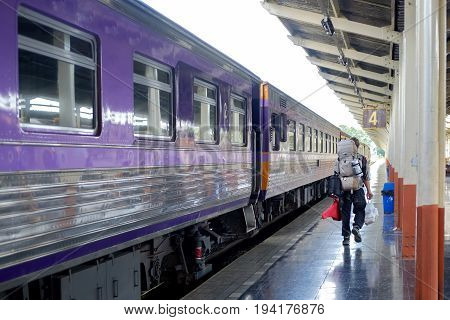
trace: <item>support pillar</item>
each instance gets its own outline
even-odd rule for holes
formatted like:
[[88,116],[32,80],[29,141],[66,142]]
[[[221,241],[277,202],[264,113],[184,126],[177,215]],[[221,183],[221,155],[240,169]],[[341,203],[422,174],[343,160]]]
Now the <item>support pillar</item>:
[[438,118],[438,137],[439,159],[439,170],[438,193],[439,197],[438,202],[438,298],[442,300],[444,299],[444,257],[445,217],[445,192],[446,168],[445,154],[446,132],[446,103],[447,97],[446,90],[447,56],[447,0],[440,0],[439,7],[439,95]]
[[390,135],[390,142],[392,142],[392,150],[391,158],[392,158],[394,190],[394,225],[396,230],[400,229],[399,228],[399,217],[398,213],[399,203],[399,189],[398,178],[400,145],[401,143],[399,139],[399,132],[401,129],[399,126],[400,106],[399,108],[400,83],[399,74],[396,70],[395,75],[395,81],[393,89],[393,93],[391,114],[392,118],[391,121],[392,123]]
[[422,276],[424,264],[423,257],[423,250],[424,252],[423,245],[424,241],[423,239],[422,229],[424,224],[422,220],[422,208],[420,205],[417,209],[417,218],[416,223],[417,221],[416,238],[416,270],[415,279],[416,277],[415,286],[415,299],[421,299],[422,295],[422,288],[423,274]]
[[438,299],[438,282],[439,278],[438,271],[438,226],[439,222],[438,215],[438,205],[423,205],[418,208],[418,221],[420,234],[418,234],[418,242],[417,247],[421,251],[417,253],[416,280],[416,288],[418,288],[419,296],[416,296],[416,299],[427,300],[434,300]]
[[394,171],[394,223],[396,230],[399,230],[400,229],[399,222],[399,209],[398,211],[399,205],[399,188],[398,173],[395,168]]
[[405,32],[402,32],[402,41],[399,46],[400,52],[398,75],[398,80],[399,92],[397,106],[398,111],[397,118],[398,145],[397,150],[398,150],[397,167],[398,176],[397,178],[398,186],[396,186],[397,190],[397,196],[396,200],[397,204],[397,212],[398,220],[397,231],[403,231],[403,197],[402,193],[404,174],[405,134],[404,136],[405,124],[405,98],[406,94],[405,85],[407,81],[405,63],[405,45],[403,41],[403,37],[405,36]]
[[[392,101],[390,118],[389,141],[389,157],[391,174],[390,175],[390,181],[395,183],[395,174],[397,163],[396,164],[397,152],[397,136],[396,134],[397,130],[396,125],[397,109],[398,93],[399,95],[398,88],[398,78],[396,73],[395,77],[395,81],[393,85],[392,96]],[[394,207],[395,205],[395,198],[394,200]],[[395,193],[395,188],[394,191]],[[394,213],[395,215],[395,210]]]
[[402,72],[402,76],[405,80],[402,93],[404,97],[403,110],[403,147],[403,156],[402,160],[403,168],[403,175],[401,183],[401,208],[402,248],[402,254],[403,258],[415,258],[416,223],[416,219],[417,163],[418,116],[418,90],[416,40],[416,0],[410,0],[405,2],[404,6],[405,22],[405,27],[402,37],[401,50]]
[[438,294],[439,292],[438,300],[444,300],[444,273],[445,261],[444,257],[445,253],[445,240],[444,242],[445,234],[445,208],[438,207],[438,222],[439,226],[438,237]]
[[403,188],[403,201],[404,205],[403,210],[404,214],[402,234],[402,254],[403,258],[409,258],[411,259],[415,257],[416,241],[416,184],[405,184]]
[[405,180],[401,177],[399,177],[398,180],[398,224],[398,230],[403,231],[403,225],[404,221],[403,214],[403,180]]
[[417,299],[438,299],[439,267],[439,196],[440,166],[439,137],[439,118],[440,98],[439,91],[441,83],[440,74],[440,60],[441,43],[440,28],[440,0],[417,0],[417,21],[421,22],[417,24],[418,64],[418,76],[419,82],[418,91],[419,115],[418,186],[417,190],[418,206],[418,221],[416,279]]

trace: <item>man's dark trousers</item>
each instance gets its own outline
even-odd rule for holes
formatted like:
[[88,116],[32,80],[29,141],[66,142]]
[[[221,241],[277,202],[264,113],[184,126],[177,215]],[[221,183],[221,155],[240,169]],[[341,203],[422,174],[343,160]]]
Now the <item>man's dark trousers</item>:
[[357,226],[360,230],[363,227],[365,219],[365,211],[366,203],[364,189],[360,188],[361,189],[356,190],[351,193],[351,191],[345,191],[342,196],[340,201],[343,201],[341,208],[342,228],[342,236],[347,237],[351,236],[350,222],[351,210],[351,206],[353,203],[353,212],[355,215],[353,227]]

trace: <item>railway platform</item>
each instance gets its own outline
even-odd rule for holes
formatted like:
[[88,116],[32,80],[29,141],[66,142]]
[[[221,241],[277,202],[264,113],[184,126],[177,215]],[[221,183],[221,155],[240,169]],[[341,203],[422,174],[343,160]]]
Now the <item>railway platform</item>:
[[[308,55],[308,60],[316,66],[328,86],[348,109],[377,146],[385,151],[386,164],[389,171],[387,179],[394,184],[394,226],[402,236],[383,234],[401,242],[401,257],[415,261],[416,278],[414,299],[444,299],[444,273],[445,247],[450,235],[449,212],[445,210],[445,173],[450,157],[450,120],[448,46],[450,31],[448,20],[449,13],[447,0],[384,1],[382,5],[380,1],[313,1],[299,5],[298,1],[290,0],[282,1],[264,0],[263,7],[283,24],[293,45],[302,47]],[[362,255],[367,254],[367,248],[362,245]]]
[[[363,243],[357,244],[352,239],[349,247],[342,247],[341,224],[329,219],[321,221],[321,212],[331,203],[329,198],[323,200],[255,248],[233,262],[189,294],[184,299],[333,299],[415,299],[415,260],[402,258],[401,233],[395,230],[395,216],[391,214],[383,215],[382,200],[380,192],[386,179],[385,166],[382,161],[376,161],[371,168],[374,196],[373,201],[380,214],[375,224],[363,227]],[[450,244],[446,244],[446,278],[447,284],[450,278]],[[449,295],[449,284],[445,296]]]

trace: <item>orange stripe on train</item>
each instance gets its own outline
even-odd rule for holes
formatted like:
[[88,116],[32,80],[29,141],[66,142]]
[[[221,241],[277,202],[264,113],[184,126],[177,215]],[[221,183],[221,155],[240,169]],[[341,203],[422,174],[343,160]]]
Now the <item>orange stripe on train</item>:
[[266,191],[268,187],[269,179],[269,161],[263,161],[262,164],[262,187],[261,185],[262,191]]

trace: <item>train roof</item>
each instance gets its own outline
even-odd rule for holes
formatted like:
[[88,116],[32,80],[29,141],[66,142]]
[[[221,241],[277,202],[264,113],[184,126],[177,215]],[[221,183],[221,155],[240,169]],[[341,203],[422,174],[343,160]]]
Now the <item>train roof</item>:
[[163,15],[141,1],[137,0],[98,0],[102,3],[112,8],[133,20],[148,26],[153,30],[167,37],[175,42],[179,45],[212,61],[222,66],[224,70],[235,73],[241,76],[250,78],[256,81],[262,81],[258,76],[234,60],[221,52],[181,26]]
[[332,123],[325,119],[321,116],[300,102],[293,98],[289,95],[269,82],[263,82],[273,88],[279,93],[283,94],[285,96],[289,99],[295,101],[295,103],[301,106],[309,111],[313,114],[318,118],[323,121],[329,124],[329,125],[342,132],[342,130],[338,127]]

